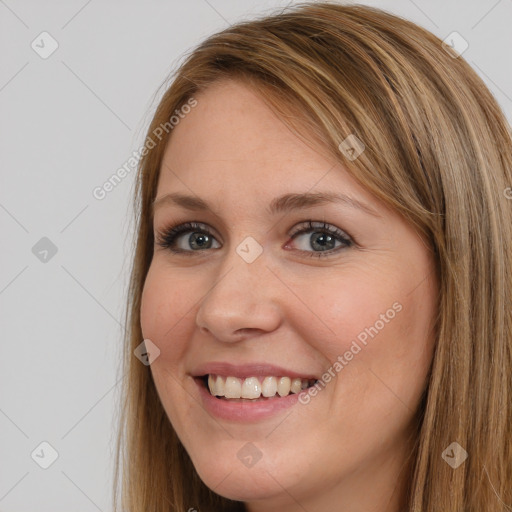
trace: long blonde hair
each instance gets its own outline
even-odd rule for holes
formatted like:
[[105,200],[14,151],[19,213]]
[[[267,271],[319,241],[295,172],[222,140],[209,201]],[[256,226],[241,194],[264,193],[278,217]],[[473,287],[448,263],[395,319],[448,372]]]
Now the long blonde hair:
[[[154,131],[195,95],[219,79],[239,79],[257,89],[293,129],[338,160],[366,188],[406,218],[425,237],[436,256],[436,269],[440,290],[436,329],[436,347],[421,407],[411,474],[407,475],[407,510],[418,512],[503,512],[512,509],[512,199],[512,140],[510,128],[494,97],[464,59],[444,48],[440,39],[411,22],[369,6],[313,2],[292,7],[279,13],[234,25],[208,38],[193,51],[177,71],[158,106],[146,136],[157,144],[140,161],[135,193],[136,242],[126,314],[127,331],[122,370],[125,375],[114,481],[114,508],[117,512],[119,488],[123,512],[241,511],[245,505],[216,496],[201,482],[162,407],[148,366],[142,365],[132,352],[143,340],[140,323],[141,294],[153,253],[152,202],[155,197],[164,147],[173,130],[155,142]],[[454,441],[467,451],[468,459],[455,470],[442,459],[442,452]],[[356,135],[367,147],[356,160],[346,158],[338,146],[348,135]]]

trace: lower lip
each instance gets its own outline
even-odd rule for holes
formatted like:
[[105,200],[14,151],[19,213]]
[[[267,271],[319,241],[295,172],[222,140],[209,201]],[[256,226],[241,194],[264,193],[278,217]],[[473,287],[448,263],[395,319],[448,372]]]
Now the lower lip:
[[239,422],[252,422],[271,417],[279,412],[284,410],[297,403],[300,394],[306,391],[302,391],[296,394],[291,394],[284,397],[277,397],[266,400],[253,401],[248,399],[244,401],[237,402],[218,398],[212,395],[206,388],[202,380],[196,378],[195,381],[199,389],[200,395],[205,409],[214,416],[221,419]]

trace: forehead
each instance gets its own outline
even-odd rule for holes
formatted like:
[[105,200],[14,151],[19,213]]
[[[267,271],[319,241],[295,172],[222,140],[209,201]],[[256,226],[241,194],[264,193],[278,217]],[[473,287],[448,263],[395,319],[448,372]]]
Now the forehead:
[[224,80],[210,86],[196,96],[197,106],[174,128],[164,159],[169,156],[175,164],[179,163],[188,164],[206,161],[238,160],[247,163],[255,160],[259,163],[271,160],[275,162],[299,160],[307,153],[303,143],[292,133],[288,127],[272,110],[263,97],[247,85],[238,81]]
[[272,196],[293,192],[316,191],[320,189],[355,194],[369,201],[376,200],[353,179],[341,164],[295,134],[275,113],[261,94],[242,82],[231,80],[224,80],[214,84],[195,96],[198,105],[187,114],[173,130],[162,162],[158,196],[177,189],[189,192],[191,186],[198,195],[205,195],[233,188],[245,193],[264,194],[272,190]]

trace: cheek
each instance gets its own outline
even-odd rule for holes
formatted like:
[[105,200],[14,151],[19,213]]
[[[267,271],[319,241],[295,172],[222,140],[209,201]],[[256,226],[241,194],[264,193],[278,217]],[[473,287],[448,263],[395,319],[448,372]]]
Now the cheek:
[[188,289],[186,283],[180,282],[180,277],[174,272],[160,268],[158,264],[152,264],[147,275],[141,299],[141,327],[144,339],[149,339],[155,343],[160,350],[160,361],[171,365],[178,360],[184,349],[185,341],[187,337],[184,331],[191,323],[184,321],[194,302],[189,299],[190,292],[183,293]]
[[434,335],[431,331],[431,323],[436,313],[435,294],[432,283],[428,280],[414,290],[412,275],[405,273],[389,273],[394,279],[383,277],[386,273],[372,274],[354,271],[329,281],[330,292],[325,294],[325,287],[309,287],[309,300],[314,305],[319,319],[313,323],[302,320],[304,332],[309,332],[308,338],[317,351],[322,352],[329,362],[323,379],[330,382],[334,403],[359,411],[369,420],[374,419],[381,413],[403,407],[404,402],[411,409],[415,408],[425,385],[433,351]]
[[[392,329],[396,330],[405,309],[399,299],[405,294],[398,285],[382,279],[382,273],[378,275],[356,268],[331,275],[328,280],[319,280],[312,286],[313,279],[304,281],[304,291],[300,293],[307,298],[307,305],[311,304],[311,311],[307,317],[301,316],[303,324],[301,332],[311,332],[307,339],[333,363],[340,356],[344,355],[347,351],[353,354],[346,354],[349,359],[369,347],[372,340],[383,339]],[[326,292],[326,281],[329,285]],[[395,335],[395,341],[399,341]]]
[[426,286],[416,289],[413,293],[402,294],[400,301],[402,309],[384,330],[381,340],[374,346],[372,366],[379,370],[379,375],[384,382],[390,382],[404,400],[414,402],[414,397],[420,394],[424,387],[427,374],[432,360],[435,341],[434,322],[437,311],[437,306],[434,291]]
[[190,416],[192,407],[184,392],[183,387],[178,378],[181,373],[180,365],[183,361],[187,346],[187,341],[192,334],[188,331],[194,324],[186,320],[187,313],[193,308],[194,301],[189,287],[177,273],[156,262],[151,265],[146,278],[141,299],[141,327],[144,339],[150,339],[160,350],[160,355],[152,362],[150,369],[161,402],[168,416],[177,430],[185,430],[181,425],[187,424]]

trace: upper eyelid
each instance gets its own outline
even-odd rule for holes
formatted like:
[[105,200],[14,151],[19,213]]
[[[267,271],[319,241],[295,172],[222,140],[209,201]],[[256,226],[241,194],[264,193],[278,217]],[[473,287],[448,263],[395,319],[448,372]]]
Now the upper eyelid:
[[[294,237],[309,231],[315,230],[328,232],[356,246],[360,245],[350,233],[334,224],[323,220],[315,220],[309,219],[294,223],[293,228],[288,229],[287,232],[291,232],[289,236]],[[201,231],[205,231],[223,244],[222,237],[217,235],[217,231],[207,223],[198,221],[185,221],[183,222],[173,223],[169,226],[165,226],[159,230],[155,228],[158,238],[164,237],[173,230],[180,229],[181,232],[174,234],[174,239],[181,237],[185,233],[196,230]]]
[[[169,231],[172,229],[177,229],[183,227],[188,230],[199,229],[204,229],[214,233],[218,231],[207,223],[199,221],[185,221],[181,222],[165,224],[160,228],[154,227],[154,232],[162,232]],[[295,223],[292,227],[301,226],[300,228],[294,229],[290,228],[286,231],[294,231],[296,233],[301,230],[312,229],[327,229],[331,227],[344,233],[348,236],[350,236],[348,232],[332,223],[322,220],[304,220]],[[308,226],[309,223],[314,224],[320,224],[316,225]],[[198,225],[197,229],[194,225]]]

